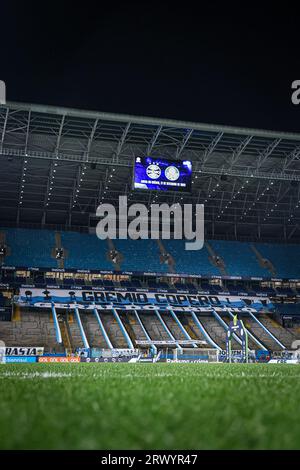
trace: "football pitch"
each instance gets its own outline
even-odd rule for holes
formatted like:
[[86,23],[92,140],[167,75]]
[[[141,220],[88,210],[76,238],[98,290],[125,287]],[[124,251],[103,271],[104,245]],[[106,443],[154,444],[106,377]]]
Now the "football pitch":
[[0,449],[223,449],[300,449],[300,365],[269,364],[89,364],[9,364],[0,366]]

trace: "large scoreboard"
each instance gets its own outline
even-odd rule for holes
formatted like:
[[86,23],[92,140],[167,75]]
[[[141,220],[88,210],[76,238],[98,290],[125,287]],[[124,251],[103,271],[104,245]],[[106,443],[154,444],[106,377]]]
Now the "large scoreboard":
[[151,157],[147,156],[143,157],[139,156],[135,158],[133,176],[133,185],[134,189],[157,190],[170,190],[180,192],[191,192],[192,168],[192,162],[187,160],[178,161],[157,157]]

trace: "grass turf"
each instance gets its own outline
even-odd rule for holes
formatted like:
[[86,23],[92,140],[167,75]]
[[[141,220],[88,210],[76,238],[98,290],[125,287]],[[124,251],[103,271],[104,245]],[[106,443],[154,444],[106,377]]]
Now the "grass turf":
[[0,449],[236,449],[300,449],[300,367],[296,365],[240,364],[160,364],[9,364],[0,366]]

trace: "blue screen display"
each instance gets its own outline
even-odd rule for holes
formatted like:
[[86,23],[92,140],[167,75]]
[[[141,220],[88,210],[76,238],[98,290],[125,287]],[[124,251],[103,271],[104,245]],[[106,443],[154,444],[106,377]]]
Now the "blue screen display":
[[184,160],[182,161],[176,161],[165,159],[158,157],[147,157],[136,157],[135,159],[133,185],[134,189],[169,190],[183,192],[191,192],[192,165],[191,161]]

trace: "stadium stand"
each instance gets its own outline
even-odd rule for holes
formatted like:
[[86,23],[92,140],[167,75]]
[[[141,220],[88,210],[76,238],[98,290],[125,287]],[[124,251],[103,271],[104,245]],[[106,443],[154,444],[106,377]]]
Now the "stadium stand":
[[62,232],[61,235],[62,244],[68,251],[68,257],[65,261],[65,268],[86,269],[112,269],[112,263],[108,260],[107,255],[108,247],[106,242],[99,239],[94,235],[68,232]]
[[288,315],[298,317],[300,318],[300,303],[293,304],[289,303],[282,304],[278,303],[275,306],[275,310],[281,314],[284,315]]
[[90,347],[97,348],[107,348],[107,344],[94,314],[92,313],[85,313],[85,314],[81,316],[83,326],[89,343]]
[[[211,333],[206,327],[203,320],[204,316],[196,314],[192,311],[191,313],[187,315],[188,324],[189,326],[196,335],[196,336],[206,343],[200,347],[215,347],[220,348],[220,343],[216,342]],[[225,331],[224,333],[224,340],[225,338]]]
[[[225,350],[226,334],[229,317],[208,314],[177,313],[178,322],[169,312],[127,312],[119,310],[119,315],[122,323],[134,346],[138,347],[137,341],[149,339],[157,341],[169,341],[173,339],[180,345],[181,341],[192,339],[203,341],[207,343],[196,347],[212,347],[214,343],[219,347]],[[84,347],[82,335],[74,314],[61,311],[58,315],[59,323],[63,339],[63,346],[58,344],[56,340],[53,319],[50,311],[38,310],[31,311],[24,309],[19,319],[9,322],[1,321],[1,339],[11,346],[27,346],[31,344],[44,346],[47,352],[62,352],[64,347],[74,349]],[[260,343],[268,350],[273,351],[290,348],[292,343],[297,337],[298,330],[294,328],[284,328],[271,316],[261,313],[257,318],[253,314],[244,317],[244,323],[251,335],[249,339],[249,348],[254,350],[260,349]],[[92,312],[85,312],[80,315],[83,328],[90,347],[99,348],[107,348],[107,343],[96,319]],[[106,311],[99,314],[106,333],[113,348],[124,348],[128,347],[125,335],[112,312]],[[298,306],[292,305],[288,308],[278,308],[285,312],[299,310]],[[232,344],[233,349],[240,349],[238,338],[234,338]]]
[[270,286],[264,286],[260,285],[257,283],[253,283],[249,289],[249,292],[255,294],[268,296],[272,296],[276,295],[276,292],[274,288]]
[[[296,284],[274,282],[270,280],[271,273],[288,278],[300,277],[300,248],[295,245],[289,245],[211,240],[199,251],[186,251],[182,240],[164,240],[163,249],[172,256],[172,269],[177,273],[198,274],[216,277],[216,279],[172,279],[168,263],[162,263],[162,247],[154,240],[115,240],[113,246],[120,254],[120,268],[125,271],[162,273],[156,277],[130,276],[126,279],[106,276],[90,278],[81,273],[67,273],[63,274],[33,272],[31,276],[25,269],[20,269],[15,273],[3,270],[1,283],[13,284],[17,288],[22,285],[48,288],[61,286],[66,289],[101,287],[108,290],[120,287],[129,291],[143,287],[152,292],[160,291],[171,293],[183,291],[192,294],[215,295],[261,295],[265,297],[288,297],[296,300]],[[226,334],[231,317],[214,312],[190,313],[185,312],[173,314],[169,311],[127,311],[115,307],[119,310],[97,311],[103,327],[92,311],[79,313],[80,322],[73,311],[68,312],[58,309],[58,318],[63,344],[58,344],[51,310],[33,310],[23,309],[19,319],[1,322],[1,338],[11,346],[42,345],[47,352],[61,352],[86,347],[86,341],[93,348],[123,348],[138,347],[138,340],[147,340],[173,342],[173,347],[187,340],[200,340],[205,343],[196,346],[226,349]],[[64,268],[69,269],[107,270],[111,272],[115,268],[109,255],[112,244],[98,239],[95,235],[73,232],[57,232],[49,230],[16,229],[4,228],[1,232],[10,248],[5,257],[5,266],[57,268],[57,260],[52,256],[57,239],[64,252]],[[275,315],[294,315],[299,305],[276,304],[273,316],[260,312],[258,316],[244,314],[245,325],[249,332],[249,349],[264,349],[274,351],[289,348],[299,333],[297,329],[284,327]],[[224,274],[232,276],[270,278],[263,282],[221,278]],[[232,342],[233,349],[240,349],[240,339],[236,336]],[[164,274],[169,273],[168,279]]]
[[74,350],[77,348],[83,348],[84,346],[83,338],[82,337],[79,326],[77,322],[73,316],[72,317],[72,321],[68,320],[67,323],[67,327],[69,332],[72,349]]
[[180,341],[181,340],[186,341],[184,340],[190,339],[184,333],[184,331],[182,327],[180,329],[180,323],[177,323],[174,319],[169,312],[163,312],[161,315],[162,318],[170,332],[175,339]]
[[130,319],[126,313],[127,312],[121,311],[119,311],[119,316],[121,320],[122,324],[126,331],[132,343],[135,347],[138,347],[136,341],[137,340],[141,339],[140,338],[136,336],[135,332],[131,323]]
[[175,287],[177,291],[183,290],[187,290],[191,293],[196,293],[197,291],[197,287],[193,284],[188,282],[184,284],[175,282],[174,285],[174,289]]
[[124,312],[120,315],[122,319],[124,322],[126,317],[126,320],[130,326],[132,333],[134,336],[134,341],[139,340],[149,340],[149,336],[139,316],[133,311],[129,311],[131,312]]
[[[5,260],[5,265],[16,266],[41,267],[55,268],[57,265],[56,260],[51,257],[51,251],[55,244],[55,232],[47,230],[15,229],[6,228],[2,230],[5,232],[7,240],[12,248],[10,253]],[[68,250],[68,257],[65,261],[65,268],[84,269],[112,269],[112,263],[106,258],[107,244],[100,240],[94,235],[72,232],[61,232],[62,245]]]
[[244,321],[245,326],[253,335],[255,337],[270,351],[282,349],[282,345],[277,341],[276,342],[276,337],[272,338],[271,334],[260,325],[255,319],[248,316]]
[[220,275],[220,271],[217,267],[210,263],[209,258],[209,254],[206,247],[204,247],[200,250],[196,252],[194,251],[189,251],[185,250],[185,244],[184,240],[164,240],[164,245],[171,254],[175,261],[175,271],[182,273],[197,274],[201,273],[209,275]]
[[[31,344],[44,346],[46,352],[62,352],[66,350],[74,351],[78,348],[86,347],[84,337],[85,336],[89,346],[95,348],[118,348],[139,347],[138,340],[171,341],[179,347],[184,340],[200,340],[205,343],[196,346],[201,348],[209,347],[225,349],[228,325],[233,313],[218,314],[214,309],[199,313],[192,310],[188,312],[158,311],[126,311],[117,307],[118,311],[110,310],[99,310],[96,316],[92,311],[81,310],[78,318],[74,309],[66,310],[59,308],[56,312],[63,341],[63,346],[57,343],[55,327],[52,314],[50,308],[32,310],[25,308],[13,317],[13,322],[2,321],[0,325],[1,339],[11,346],[27,346]],[[299,304],[281,304],[275,303],[272,315],[260,311],[256,316],[252,313],[243,313],[242,317],[249,334],[249,346],[251,350],[263,349],[273,351],[277,351],[290,348],[294,340],[299,336],[299,331],[295,328],[285,328],[275,314],[299,316]],[[233,338],[232,345],[233,349],[240,350],[240,337]],[[0,305],[6,303],[3,294],[0,298]],[[101,328],[97,315],[102,323]],[[192,342],[189,347],[195,347]]]
[[284,328],[273,318],[266,314],[260,314],[259,317],[260,322],[287,348],[290,349],[293,342],[296,338],[291,332]]
[[128,345],[120,327],[116,319],[111,312],[101,312],[100,316],[107,334],[114,348],[126,348],[129,346]]
[[44,346],[47,351],[63,352],[64,348],[56,342],[55,331],[51,313],[50,311],[40,310],[36,309],[32,311],[24,309],[20,317],[17,321],[1,322],[1,340],[5,342],[5,344],[12,346],[27,346],[31,345],[40,346]]
[[122,264],[122,269],[132,271],[143,271],[164,272],[169,271],[166,265],[160,263],[159,253],[159,249],[158,245],[155,240],[133,240],[129,239],[127,240],[115,240],[115,245],[119,251],[121,251],[124,257]]
[[[223,349],[227,348],[226,347],[226,331],[217,321],[212,315],[201,315],[200,319],[201,323],[210,336],[217,345]],[[194,325],[192,327],[197,334],[202,336],[205,341],[205,339],[201,332],[193,320],[188,315],[187,320]],[[233,339],[233,346],[240,347]]]
[[257,243],[256,245],[260,251],[263,255],[265,257],[272,261],[273,264],[276,271],[276,276],[286,278],[298,278],[300,274],[300,246],[291,244],[290,245],[280,244]]
[[[252,276],[271,277],[269,270],[261,265],[252,248],[253,245],[262,255],[266,259],[270,260],[276,271],[276,276],[284,278],[300,278],[300,247],[296,245],[287,245],[264,243],[251,244],[246,242],[209,240],[209,245],[224,262],[226,273],[232,276]],[[10,252],[5,259],[5,266],[45,267],[52,268],[58,267],[56,261],[51,255],[55,242],[55,236],[56,232],[48,230],[38,230],[2,228],[1,232],[5,234],[7,241],[11,247]],[[67,253],[64,262],[64,268],[113,270],[114,266],[108,255],[108,246],[106,242],[100,240],[94,235],[84,233],[68,232],[61,232],[61,242]],[[116,240],[114,244],[122,254],[122,270],[135,271],[168,272],[168,266],[160,261],[160,254],[159,247],[155,240],[132,240]],[[209,275],[220,275],[223,270],[211,261],[211,255],[205,245],[201,251],[185,251],[183,240],[164,240],[165,249],[171,254],[174,261],[174,272],[183,273]],[[296,260],[290,264],[290,259]]]
[[289,287],[283,287],[279,286],[275,288],[277,294],[283,296],[294,296],[295,294],[295,292]]
[[238,294],[243,293],[247,294],[248,292],[248,290],[244,283],[238,282],[227,281],[226,284],[226,288],[232,296],[233,295],[240,295]]
[[148,282],[148,287],[152,289],[168,289],[171,287],[165,282],[153,280],[150,279]]
[[11,247],[11,252],[5,259],[5,264],[11,266],[51,267],[55,268],[57,264],[55,260],[51,258],[51,250],[55,243],[54,231],[44,230],[18,229],[9,229],[1,229],[6,235],[7,242]]
[[152,340],[170,340],[170,337],[155,314],[151,312],[143,313],[139,312],[139,317],[141,320],[148,334]]
[[250,276],[254,275],[267,277],[270,274],[265,270],[260,267],[254,254],[250,247],[249,243],[230,241],[211,240],[210,243],[216,252],[221,256],[224,261],[226,270],[228,275],[241,276]]

